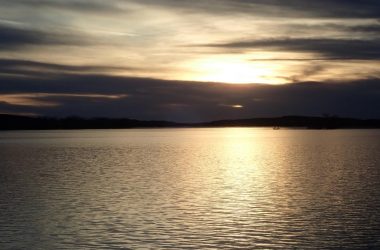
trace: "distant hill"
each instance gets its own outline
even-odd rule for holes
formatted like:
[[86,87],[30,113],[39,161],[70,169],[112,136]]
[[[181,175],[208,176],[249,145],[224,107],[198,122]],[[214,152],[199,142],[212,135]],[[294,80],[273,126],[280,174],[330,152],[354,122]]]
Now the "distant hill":
[[218,127],[224,126],[228,127],[235,126],[244,126],[267,127],[296,127],[312,129],[326,129],[349,128],[380,128],[380,119],[373,119],[369,120],[349,118],[341,118],[333,116],[319,117],[295,116],[283,116],[285,117],[269,118],[255,118],[251,119],[229,120],[223,120],[204,123],[205,126]]
[[0,114],[0,130],[36,130],[59,129],[110,129],[133,128],[164,128],[187,127],[235,127],[239,126],[254,127],[270,127],[279,128],[283,127],[296,128],[321,129],[356,128],[380,128],[380,119],[367,120],[350,118],[342,118],[330,116],[322,117],[292,116],[288,116],[273,118],[259,118],[232,120],[224,120],[202,123],[178,123],[166,121],[144,121],[131,119],[97,118],[93,118],[89,119],[77,117],[60,118],[38,117],[32,117],[4,114]]
[[58,118],[40,117],[32,117],[12,115],[4,114],[0,114],[0,130],[36,130],[59,129],[104,129],[131,128],[150,128],[157,127],[155,128],[166,127],[176,127],[180,125],[177,123],[165,121],[142,121],[131,119],[122,119],[100,118],[94,118],[88,119],[77,117]]

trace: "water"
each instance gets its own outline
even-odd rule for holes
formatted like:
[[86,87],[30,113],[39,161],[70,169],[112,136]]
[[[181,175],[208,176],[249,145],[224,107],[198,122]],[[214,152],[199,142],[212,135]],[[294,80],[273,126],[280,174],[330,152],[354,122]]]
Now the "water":
[[140,249],[263,248],[359,248],[380,248],[380,130],[331,130],[325,131],[254,129],[249,128],[219,128],[215,129],[170,129],[122,130],[0,132],[0,249]]

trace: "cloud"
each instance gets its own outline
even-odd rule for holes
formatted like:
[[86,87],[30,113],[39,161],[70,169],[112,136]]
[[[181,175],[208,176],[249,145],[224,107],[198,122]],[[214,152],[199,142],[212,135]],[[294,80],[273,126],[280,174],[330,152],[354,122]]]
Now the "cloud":
[[364,25],[350,26],[345,28],[349,31],[357,32],[368,33],[372,33],[376,35],[379,35],[380,33],[380,24],[372,24],[368,25]]
[[260,16],[264,16],[291,17],[295,18],[314,17],[345,18],[380,18],[380,3],[376,0],[348,0],[344,1],[338,0],[322,0],[316,1],[294,0],[282,1],[284,0],[237,0],[233,1],[223,0],[196,1],[186,0],[179,1],[175,0],[138,0],[139,3],[146,4],[155,5],[156,7],[173,8],[184,12],[218,13],[224,14],[229,13],[234,14],[239,13]]
[[329,39],[321,38],[272,38],[274,39],[258,40],[247,40],[201,45],[200,46],[218,48],[226,50],[237,50],[242,49],[282,51],[286,51],[306,53],[313,53],[326,57],[324,58],[318,58],[319,60],[324,59],[328,59],[330,58],[334,60],[341,59],[373,60],[380,60],[380,39],[374,39],[367,40],[361,39],[343,39],[333,38]]
[[[87,116],[101,116],[195,121],[262,116],[273,116],[290,114],[311,115],[330,113],[344,116],[379,117],[379,80],[369,78],[378,73],[377,65],[380,58],[380,38],[379,34],[380,4],[379,0],[323,0],[317,1],[295,0],[210,0],[206,1],[182,0],[22,0],[0,0],[0,103],[0,111],[60,116],[74,115]],[[120,73],[146,77],[193,79],[209,72],[196,62],[217,58],[221,54],[221,58],[235,58],[255,68],[277,66],[270,77],[289,79],[296,84],[279,86],[263,85],[237,85],[161,80],[146,78],[111,76]],[[299,82],[304,79],[320,80],[313,83]],[[365,78],[359,81],[337,80],[341,78],[350,79]],[[191,43],[201,44],[185,47],[180,45]],[[260,64],[252,61],[278,61]],[[327,83],[322,79],[335,79],[333,83]],[[121,98],[106,98],[111,96],[124,96]]]
[[254,2],[262,4],[266,4],[270,6],[276,6],[297,12],[306,13],[312,16],[321,17],[350,18],[376,18],[380,17],[380,3],[375,0],[363,0],[359,1],[355,0],[347,0],[343,1],[339,0],[322,0],[316,1],[294,0],[285,1],[279,0],[242,0],[240,1],[250,3]]
[[18,49],[33,45],[86,45],[87,43],[86,39],[76,34],[66,34],[57,32],[37,30],[38,29],[30,29],[23,27],[12,25],[4,25],[0,24],[0,50],[4,50],[6,51]]
[[0,74],[24,75],[35,76],[39,76],[43,75],[45,77],[51,74],[70,73],[104,73],[108,72],[112,73],[121,71],[124,72],[135,71],[139,68],[132,67],[128,67],[91,65],[68,65],[52,63],[48,63],[28,60],[6,59],[0,58]]
[[114,13],[122,10],[117,3],[121,1],[109,0],[105,1],[99,0],[93,0],[89,1],[83,0],[18,0],[16,1],[0,0],[0,5],[8,7],[18,7],[37,8],[42,9],[40,8],[45,8],[76,11],[77,12],[94,12],[98,13],[105,12],[112,12]]
[[318,74],[326,70],[326,67],[320,64],[313,64],[309,66],[304,68],[299,74],[291,77],[291,81],[294,82],[298,82],[303,80],[301,79],[307,79],[307,78]]
[[[76,115],[88,117],[100,116],[111,117],[124,117],[148,120],[199,121],[233,118],[244,118],[264,116],[299,115],[319,115],[327,113],[345,116],[368,118],[380,118],[380,92],[379,87],[380,79],[364,79],[359,81],[327,83],[317,82],[309,83],[305,82],[277,86],[256,84],[240,85],[159,80],[155,79],[126,77],[116,77],[100,75],[83,75],[61,74],[53,78],[45,79],[17,78],[6,76],[0,76],[0,98],[3,102],[0,106],[2,112],[36,113],[41,115],[56,116],[63,116]],[[56,106],[33,105],[35,106],[6,103],[1,96],[16,96],[22,93],[37,102],[52,103]],[[242,108],[230,108],[237,105]],[[117,96],[117,98],[106,98],[112,96]]]
[[119,13],[124,11],[132,4],[148,8],[153,5],[155,8],[170,9],[183,12],[192,13],[226,14],[229,13],[233,14],[240,13],[259,16],[302,17],[309,16],[320,17],[353,18],[380,18],[380,3],[376,0],[344,0],[322,0],[316,1],[294,0],[282,1],[284,0],[213,0],[204,1],[182,0],[106,0],[108,1],[96,0],[89,1],[83,0],[20,0],[14,1],[0,0],[0,5],[7,7],[18,6],[40,8],[49,8],[74,11],[78,12],[113,13]]
[[[120,65],[126,66],[130,73],[129,65],[148,69],[132,72],[136,76],[170,79],[205,79],[203,75],[211,75],[195,64],[200,61],[206,61],[221,54],[247,61],[249,51],[263,50],[251,57],[256,61],[273,56],[272,61],[277,61],[278,69],[284,68],[273,73],[268,79],[280,79],[291,76],[299,67],[288,68],[291,63],[279,61],[366,60],[379,60],[379,36],[376,36],[377,23],[373,19],[358,20],[354,18],[356,11],[360,10],[360,15],[367,16],[376,10],[377,3],[372,1],[309,1],[293,0],[287,1],[265,0],[211,0],[207,1],[147,0],[112,0],[108,1],[62,0],[30,0],[10,1],[0,0],[0,49],[1,57],[40,61],[48,61],[61,64],[74,62],[80,64],[113,65],[114,69],[106,69],[107,72],[124,70],[115,69]],[[69,68],[61,69],[39,65],[23,65],[22,67],[2,68],[9,74],[34,74],[24,68],[42,68],[49,72],[69,72],[104,73],[102,67],[90,69]],[[353,12],[348,18],[334,18],[321,18],[323,10],[330,13]],[[212,48],[196,47],[190,48],[182,45],[193,43],[203,43]],[[375,62],[366,62],[368,75],[373,75]],[[308,55],[284,53],[270,53],[273,52],[300,52]],[[350,64],[346,69],[349,74]],[[297,28],[304,24],[302,30]],[[271,35],[274,39],[266,39]],[[342,66],[338,71],[344,71]]]

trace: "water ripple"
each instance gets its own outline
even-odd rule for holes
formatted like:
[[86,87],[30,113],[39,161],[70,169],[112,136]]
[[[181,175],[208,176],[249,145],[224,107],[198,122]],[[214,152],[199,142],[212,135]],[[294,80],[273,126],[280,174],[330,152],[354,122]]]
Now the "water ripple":
[[216,249],[249,249],[256,248],[271,249],[298,248],[305,249],[342,248],[359,249],[380,247],[380,130],[332,131],[278,130],[237,128],[230,129],[117,130],[96,131],[4,132],[0,133],[0,249]]

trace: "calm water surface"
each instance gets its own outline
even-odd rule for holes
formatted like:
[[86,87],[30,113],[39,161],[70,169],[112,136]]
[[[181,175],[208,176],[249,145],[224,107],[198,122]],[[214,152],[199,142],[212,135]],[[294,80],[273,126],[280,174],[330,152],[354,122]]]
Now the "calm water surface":
[[331,130],[325,131],[254,129],[249,128],[219,128],[215,129],[170,129],[7,132],[0,132],[0,249],[123,249],[240,248],[244,249],[261,248],[339,248],[380,249],[380,130]]

